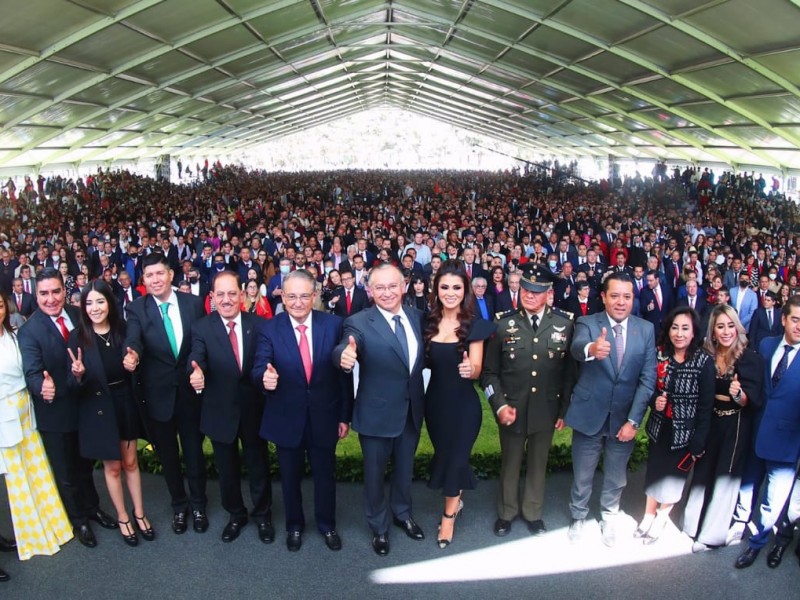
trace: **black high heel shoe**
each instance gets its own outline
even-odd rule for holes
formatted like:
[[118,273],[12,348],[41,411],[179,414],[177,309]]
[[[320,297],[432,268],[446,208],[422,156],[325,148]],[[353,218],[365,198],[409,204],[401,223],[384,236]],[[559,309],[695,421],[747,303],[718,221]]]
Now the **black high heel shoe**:
[[[121,534],[123,539],[127,545],[134,547],[138,545],[138,538],[135,530],[131,524],[130,520],[126,521],[118,521]],[[130,534],[126,534],[125,531],[130,531]]]
[[[459,505],[457,509],[454,514],[450,515],[443,513],[442,515],[443,519],[454,520],[463,512],[464,505],[463,500],[459,499]],[[437,542],[440,549],[445,549],[452,542],[454,531],[453,527],[453,532],[449,539],[443,538],[438,538]],[[441,531],[441,524],[439,527],[439,531]]]
[[[151,525],[144,514],[141,518],[137,516],[133,513],[134,518],[136,522],[136,526],[143,538],[147,541],[153,541],[155,537],[155,532]],[[142,526],[146,524],[146,528]]]

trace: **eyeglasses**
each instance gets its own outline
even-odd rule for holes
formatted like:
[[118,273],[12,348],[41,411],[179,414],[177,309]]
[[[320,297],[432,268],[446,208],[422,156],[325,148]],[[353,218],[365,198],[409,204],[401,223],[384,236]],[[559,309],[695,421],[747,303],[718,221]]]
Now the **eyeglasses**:
[[299,300],[305,303],[309,302],[313,296],[313,294],[290,294],[282,296],[287,302],[292,303],[296,302]]
[[374,292],[378,294],[382,294],[388,291],[392,293],[396,292],[400,289],[400,285],[396,283],[388,285],[378,285],[373,287]]

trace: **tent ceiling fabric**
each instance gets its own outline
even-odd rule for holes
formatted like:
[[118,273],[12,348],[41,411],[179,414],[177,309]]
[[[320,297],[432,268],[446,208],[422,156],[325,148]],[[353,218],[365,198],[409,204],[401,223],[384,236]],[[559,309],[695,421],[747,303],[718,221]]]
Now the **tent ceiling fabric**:
[[384,106],[408,110],[548,154],[661,158],[800,169],[800,4],[798,0],[308,0],[29,0],[4,3],[5,29],[0,45],[0,166],[27,166],[173,155],[229,153],[367,109]]

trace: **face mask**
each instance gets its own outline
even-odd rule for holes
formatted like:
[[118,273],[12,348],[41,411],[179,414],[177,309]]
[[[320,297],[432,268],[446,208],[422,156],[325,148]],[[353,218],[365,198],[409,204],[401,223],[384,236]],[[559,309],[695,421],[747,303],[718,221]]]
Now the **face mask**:
[[740,287],[740,288],[744,289],[748,287],[748,282],[746,281],[740,281],[739,285]]
[[290,266],[282,265],[280,267],[280,272],[283,274],[287,274],[289,273],[291,269]]
[[193,284],[198,282],[198,277],[190,277],[189,279],[190,283],[192,283]]
[[770,273],[769,275],[769,279],[775,281],[777,277],[777,274],[773,273]]
[[55,254],[51,257],[53,261],[59,261],[60,257],[59,255]]
[[548,261],[548,264],[551,269],[555,269],[557,266],[557,261],[556,261],[550,260],[552,261]]
[[326,275],[330,273],[333,269],[333,268],[329,266],[325,266],[327,267],[324,267],[324,271]]
[[218,272],[224,270],[225,268],[225,263],[214,263],[214,267]]

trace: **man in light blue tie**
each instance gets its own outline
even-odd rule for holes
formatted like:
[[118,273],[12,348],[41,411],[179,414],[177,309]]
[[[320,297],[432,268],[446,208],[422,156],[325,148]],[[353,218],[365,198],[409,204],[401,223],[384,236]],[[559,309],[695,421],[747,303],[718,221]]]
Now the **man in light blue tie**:
[[474,277],[472,280],[472,286],[474,295],[475,307],[475,313],[481,316],[482,319],[489,321],[493,320],[494,310],[494,295],[487,295],[487,282],[485,278],[481,277]]

